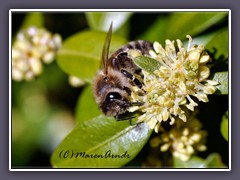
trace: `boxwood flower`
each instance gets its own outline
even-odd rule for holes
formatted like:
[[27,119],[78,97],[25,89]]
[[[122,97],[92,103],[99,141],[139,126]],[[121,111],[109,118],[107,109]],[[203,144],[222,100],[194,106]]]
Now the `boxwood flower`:
[[42,73],[43,67],[42,62],[47,64],[51,63],[54,59],[57,51],[61,46],[62,42],[61,36],[57,34],[53,34],[45,29],[43,28],[39,28],[32,26],[31,27],[24,29],[17,33],[15,41],[12,47],[12,79],[16,81],[31,80]]
[[[144,80],[144,89],[147,93],[142,96],[135,92],[131,94],[132,101],[139,101],[144,102],[143,106],[139,107],[143,113],[139,118],[139,122],[143,121],[147,122],[150,128],[158,132],[162,121],[168,121],[172,125],[175,123],[176,119],[186,122],[187,120],[186,114],[183,106],[192,111],[198,105],[198,101],[208,102],[208,95],[212,94],[216,91],[218,82],[208,79],[210,74],[210,70],[207,64],[211,59],[207,52],[204,50],[204,45],[192,45],[192,38],[188,35],[189,40],[188,47],[184,48],[183,44],[180,40],[176,40],[177,46],[175,47],[174,41],[166,40],[165,50],[159,42],[154,42],[153,49],[149,53],[150,57],[158,61],[162,65],[152,73],[146,72],[143,68]],[[135,111],[137,108],[130,108],[130,111]]]
[[158,147],[161,152],[170,151],[175,158],[178,158],[183,161],[187,161],[191,158],[193,154],[197,153],[199,151],[205,151],[207,148],[205,144],[206,140],[207,132],[204,130],[202,130],[202,125],[198,119],[196,117],[196,111],[192,113],[187,112],[188,121],[186,123],[180,120],[175,123],[167,130],[162,127],[158,131],[162,132],[150,140],[150,146],[154,148],[154,147]]

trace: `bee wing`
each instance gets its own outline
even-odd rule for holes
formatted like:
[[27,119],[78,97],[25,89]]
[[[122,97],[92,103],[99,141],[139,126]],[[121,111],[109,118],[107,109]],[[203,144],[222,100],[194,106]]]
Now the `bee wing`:
[[109,51],[110,44],[112,33],[112,22],[111,24],[107,34],[104,44],[102,52],[102,59],[101,68],[104,69],[104,72],[106,76],[108,73],[108,65],[109,57],[108,59]]

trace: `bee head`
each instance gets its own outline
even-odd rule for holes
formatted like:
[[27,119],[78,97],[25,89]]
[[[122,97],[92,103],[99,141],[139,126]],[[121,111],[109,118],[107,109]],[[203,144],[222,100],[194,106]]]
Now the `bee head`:
[[130,86],[130,84],[129,83],[123,75],[123,74],[118,71],[114,71],[110,68],[108,75],[105,75],[103,71],[99,71],[93,83],[93,93],[95,97],[97,103],[104,114],[108,116],[114,116],[126,112],[127,108],[128,106],[129,108],[129,95],[127,91],[123,89]]
[[129,105],[128,101],[126,97],[126,93],[124,92],[119,91],[118,89],[115,89],[115,91],[111,91],[107,93],[105,98],[104,102],[100,104],[100,107],[105,115],[110,116],[114,116],[125,113],[126,112]]

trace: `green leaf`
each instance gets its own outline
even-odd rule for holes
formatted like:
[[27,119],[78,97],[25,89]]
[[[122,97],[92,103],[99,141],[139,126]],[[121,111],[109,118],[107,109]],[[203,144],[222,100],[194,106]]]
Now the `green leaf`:
[[168,14],[163,14],[159,15],[159,17],[150,27],[145,33],[140,36],[142,39],[146,39],[152,41],[157,41],[161,43],[164,43],[166,39],[175,40],[177,39],[186,40],[186,35],[190,34],[193,38],[206,30],[210,27],[217,24],[219,22],[226,18],[227,14],[226,12],[177,12],[167,15]]
[[[64,42],[62,47],[58,53],[57,58],[58,64],[62,70],[68,74],[76,76],[87,82],[91,82],[93,77],[96,73],[100,66],[101,55],[106,33],[101,32],[97,31],[85,31],[80,33],[79,33],[72,36],[67,39]],[[115,35],[113,35],[110,47],[110,53],[116,50],[122,46],[127,41],[125,39]]]
[[[200,45],[200,44],[205,46],[215,37],[218,32],[214,31],[214,32],[209,33],[197,36],[192,39],[192,43],[190,44],[194,45],[195,44]],[[189,42],[187,38],[185,42],[184,40],[184,44],[186,48]]]
[[220,126],[221,133],[225,140],[228,141],[228,111],[227,111],[222,118],[221,127]]
[[95,101],[94,97],[93,96],[92,90],[92,86],[88,85],[89,86],[85,87],[78,100],[76,108],[76,117],[77,123],[81,123],[87,120],[89,120],[101,114],[101,112]]
[[197,156],[193,156],[190,160],[186,161],[181,161],[179,158],[173,157],[174,168],[206,168],[206,166],[204,161],[205,160]]
[[21,28],[27,28],[31,26],[39,27],[43,27],[44,23],[44,18],[42,14],[43,13],[37,12],[30,12],[32,13],[28,13],[24,19],[23,24],[22,22]]
[[185,39],[188,34],[192,36],[192,37],[197,35],[206,30],[210,27],[216,24],[222,20],[227,16],[227,12],[179,12],[181,13],[177,12],[173,14],[172,14],[166,26],[165,37],[173,40],[176,39]]
[[144,56],[139,56],[135,58],[133,59],[135,60],[133,60],[136,65],[137,65],[142,69],[148,72],[148,73],[152,73],[156,70],[160,68],[161,64],[156,60],[152,58]]
[[214,36],[210,42],[206,45],[205,49],[209,50],[212,55],[213,53],[213,59],[216,60],[220,59],[221,57],[228,58],[229,44],[228,35],[229,37],[228,29],[223,29],[225,30],[222,30]]
[[217,87],[217,90],[215,94],[220,94],[224,95],[228,94],[228,72],[216,72],[218,73],[214,73],[211,77],[210,79],[214,80],[215,81],[219,82],[219,85],[215,86]]
[[97,117],[83,123],[77,125],[75,129],[65,138],[52,155],[51,160],[53,167],[58,168],[116,168],[120,167],[124,165],[135,157],[143,147],[149,138],[152,132],[146,123],[141,123],[137,125],[130,125],[128,121],[122,121],[118,122],[113,118],[108,118],[102,115]]
[[119,28],[115,31],[115,34],[121,36],[125,38],[128,38],[129,37],[130,27],[131,23],[128,21],[125,23]]
[[166,28],[166,23],[167,25],[169,19],[169,15],[166,15],[162,14],[164,15],[159,15],[157,19],[148,29],[148,30],[141,35],[140,36],[138,39],[145,39],[152,42],[157,41],[160,43],[165,43],[165,34],[163,37],[163,33],[164,35],[167,27]]
[[85,12],[88,23],[91,28],[95,30],[106,31],[108,30],[111,23],[112,21],[113,23],[113,32],[114,32],[120,28],[122,28],[120,27],[126,23],[126,22],[130,17],[132,13],[133,12]]
[[213,153],[209,155],[208,156],[206,159],[201,158],[197,156],[193,156],[190,160],[186,161],[182,161],[179,159],[175,157],[173,159],[175,169],[176,168],[226,168],[226,167],[222,161],[220,155],[216,153]]
[[205,161],[206,167],[211,168],[226,168],[226,167],[222,161],[221,156],[217,153],[213,153],[209,155]]

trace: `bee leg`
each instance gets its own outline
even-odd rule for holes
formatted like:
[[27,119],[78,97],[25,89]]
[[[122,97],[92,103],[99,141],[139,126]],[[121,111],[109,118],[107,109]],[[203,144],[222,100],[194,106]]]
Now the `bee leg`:
[[130,121],[134,118],[137,116],[127,116],[124,114],[118,115],[120,114],[116,114],[115,119],[118,121],[130,120]]
[[123,69],[120,70],[123,75],[132,80],[133,80],[133,75],[127,71]]
[[142,85],[143,86],[141,82],[136,78],[132,81],[141,89],[142,89]]
[[144,102],[130,102],[130,104],[129,102],[130,106],[140,106],[144,105]]
[[138,124],[139,123],[135,123],[131,120],[134,118],[136,118],[136,116],[126,117],[120,117],[120,119],[118,115],[118,119],[115,120],[120,121],[122,121],[129,120],[129,124],[132,126],[134,126]]
[[124,86],[123,89],[124,90],[129,94],[127,95],[131,95],[131,90],[127,87]]
[[129,120],[129,125],[134,126],[136,126],[140,123],[136,122],[135,123],[131,120],[134,118],[136,118],[136,116],[124,117],[121,115],[116,115],[115,118],[117,121],[122,121]]
[[142,85],[143,86],[141,82],[130,73],[127,71],[123,69],[121,69],[121,73],[128,78],[133,81],[135,85],[136,85],[141,89],[142,89]]
[[132,119],[131,120],[130,118],[129,123],[132,127],[134,124],[132,123]]

